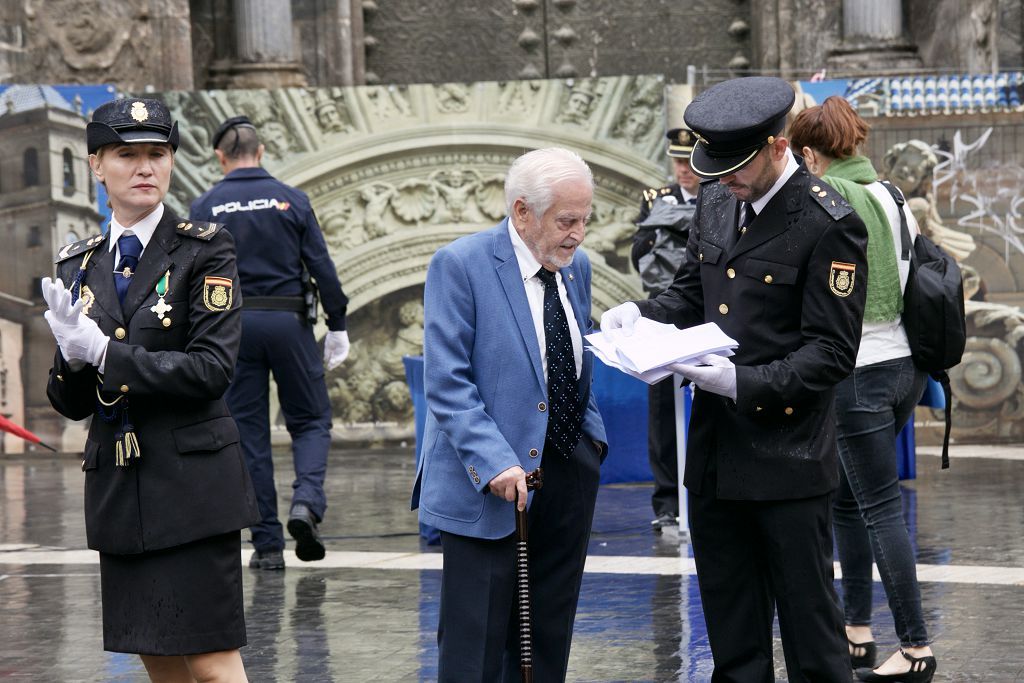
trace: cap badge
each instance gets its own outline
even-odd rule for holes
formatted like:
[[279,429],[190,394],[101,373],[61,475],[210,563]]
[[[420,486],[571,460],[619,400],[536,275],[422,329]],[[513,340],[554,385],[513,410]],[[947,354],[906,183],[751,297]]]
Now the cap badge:
[[130,116],[137,122],[141,123],[149,119],[149,115],[144,103],[136,100],[131,107]]
[[840,297],[845,297],[852,293],[854,288],[854,280],[856,265],[837,261],[832,261],[829,279],[829,287],[834,294]]

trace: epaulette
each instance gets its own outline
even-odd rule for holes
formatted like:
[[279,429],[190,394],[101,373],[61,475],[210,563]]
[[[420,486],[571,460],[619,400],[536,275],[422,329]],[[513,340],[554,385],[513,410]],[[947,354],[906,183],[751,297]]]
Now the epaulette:
[[176,231],[179,235],[184,235],[206,241],[209,241],[218,231],[224,227],[223,224],[201,221],[184,221],[177,224]]
[[104,242],[106,238],[106,234],[100,234],[62,247],[58,252],[54,262],[59,263],[93,249]]
[[830,186],[823,182],[814,182],[810,185],[809,192],[833,219],[840,220],[854,211],[852,207],[842,196]]
[[666,186],[661,188],[658,192],[662,195],[664,195],[672,193],[673,189],[671,186]]

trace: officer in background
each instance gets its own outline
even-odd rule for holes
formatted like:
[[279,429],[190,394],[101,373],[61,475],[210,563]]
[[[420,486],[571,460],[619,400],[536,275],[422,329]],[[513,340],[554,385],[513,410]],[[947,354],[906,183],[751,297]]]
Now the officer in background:
[[858,350],[865,300],[867,232],[863,222],[839,193],[811,174],[793,154],[782,131],[796,93],[780,78],[748,77],[718,83],[698,95],[684,111],[684,120],[699,138],[690,160],[695,173],[714,182],[702,183],[690,230],[686,259],[671,287],[653,299],[622,304],[603,314],[600,328],[630,330],[641,315],[684,328],[711,321],[740,343],[733,357],[707,356],[692,364],[674,364],[673,369],[696,385],[688,438],[685,475],[691,539],[716,681],[774,681],[772,622],[777,613],[789,682],[848,682],[852,678],[843,620],[833,582],[832,500],[839,480],[834,402],[835,386],[852,372]]
[[[690,158],[696,140],[690,130],[675,127],[667,132],[668,143],[667,154],[671,159],[676,182],[661,188],[650,188],[644,191],[631,253],[633,265],[641,275],[644,288],[653,297],[668,288],[684,258],[690,220],[695,208],[700,179],[690,168]],[[675,426],[675,388],[670,377],[649,387],[648,454],[654,481],[652,504],[655,518],[651,523],[656,534],[663,528],[678,525],[678,474]]]
[[[324,372],[340,365],[349,353],[346,319],[347,300],[307,194],[276,180],[260,166],[264,150],[255,127],[246,116],[237,116],[224,121],[213,136],[214,151],[226,177],[192,204],[192,217],[223,222],[235,238],[243,301],[241,346],[234,377],[225,399],[240,428],[242,444],[258,500],[262,521],[251,528],[254,550],[249,567],[261,569],[283,569],[285,540],[277,512],[277,496],[273,471],[268,400],[269,372],[273,372],[287,428],[291,436],[295,477],[287,529],[296,542],[296,554],[301,561],[321,560],[326,552],[318,530],[327,506],[323,487],[330,444],[331,412]],[[313,330],[316,302],[308,308],[309,276],[313,277],[322,297],[328,330],[321,362]]]

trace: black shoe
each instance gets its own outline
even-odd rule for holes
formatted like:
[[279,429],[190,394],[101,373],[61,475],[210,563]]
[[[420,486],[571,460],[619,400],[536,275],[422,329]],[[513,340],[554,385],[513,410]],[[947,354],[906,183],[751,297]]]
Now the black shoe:
[[875,673],[871,668],[860,668],[855,671],[856,677],[861,681],[872,683],[896,682],[909,683],[930,683],[937,668],[937,663],[934,656],[915,658],[900,649],[900,654],[910,662],[910,670],[904,673],[883,675]]
[[668,527],[666,528],[678,527],[679,522],[678,517],[672,515],[668,513],[662,513],[655,518],[651,523],[652,530],[656,533],[661,533],[662,529]]
[[849,647],[851,666],[854,669],[866,668],[870,669],[874,668],[877,654],[877,649],[874,641],[869,641],[862,643],[856,643],[851,640],[847,639]]
[[252,555],[249,562],[249,567],[254,569],[269,570],[282,570],[286,567],[282,551],[278,550],[273,550],[263,551],[255,550]]
[[287,525],[288,532],[296,541],[296,557],[305,562],[321,560],[325,557],[325,547],[318,531],[316,518],[305,504],[297,503],[291,509]]

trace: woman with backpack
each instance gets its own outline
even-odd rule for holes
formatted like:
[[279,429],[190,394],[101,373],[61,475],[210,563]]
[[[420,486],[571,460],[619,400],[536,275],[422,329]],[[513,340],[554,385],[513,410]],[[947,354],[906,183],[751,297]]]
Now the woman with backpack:
[[[852,665],[860,681],[902,681],[928,683],[937,669],[923,617],[913,546],[904,522],[897,468],[896,436],[913,413],[926,385],[927,374],[915,366],[901,316],[910,262],[901,258],[901,210],[913,238],[919,231],[911,213],[897,203],[890,189],[880,182],[870,160],[858,153],[869,127],[844,98],[833,96],[819,105],[801,111],[792,124],[790,137],[794,150],[803,155],[807,167],[844,196],[865,223],[869,232],[867,298],[860,346],[853,374],[837,386],[835,407],[841,472],[834,508],[834,530],[842,572],[846,630]],[[875,668],[876,646],[871,632],[872,560],[878,567],[900,641],[900,649]]]

